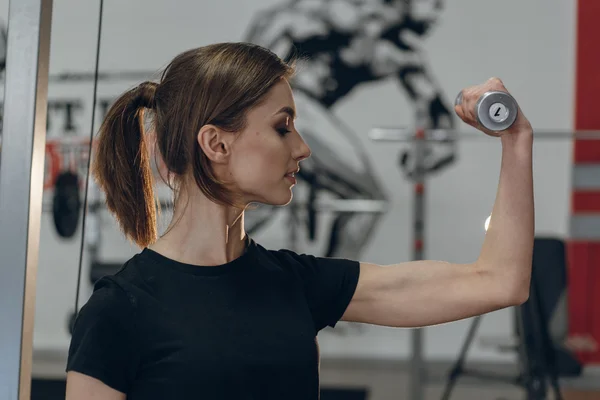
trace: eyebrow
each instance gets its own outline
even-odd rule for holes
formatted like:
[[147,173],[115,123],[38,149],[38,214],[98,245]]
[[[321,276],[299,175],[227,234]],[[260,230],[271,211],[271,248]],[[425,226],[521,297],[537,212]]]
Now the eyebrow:
[[296,114],[294,109],[288,106],[284,106],[278,111],[273,115],[284,113],[288,114],[290,116],[292,120],[295,120],[296,118]]

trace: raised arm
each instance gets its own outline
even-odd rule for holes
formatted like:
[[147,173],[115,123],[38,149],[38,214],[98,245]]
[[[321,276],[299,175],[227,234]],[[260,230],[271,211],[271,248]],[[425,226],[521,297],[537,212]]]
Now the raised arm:
[[268,48],[280,57],[285,59],[294,52],[294,40],[305,40],[312,37],[327,34],[326,26],[319,17],[320,13],[320,9],[314,9],[304,6],[302,1],[290,1],[288,3],[264,10],[256,14],[252,21],[248,32],[245,36],[246,41]]
[[290,23],[290,16],[286,6],[264,10],[257,13],[253,18],[250,25],[249,30],[245,36],[245,40],[247,41],[273,50],[278,42],[284,39]]
[[531,125],[519,109],[519,115],[512,127],[498,135],[488,131],[478,125],[474,112],[477,99],[486,92],[493,90],[507,91],[499,79],[493,78],[481,85],[463,90],[463,103],[455,109],[460,118],[467,123],[492,136],[499,136],[502,147],[501,172],[490,224],[479,257],[473,263],[459,264],[431,260],[408,262],[384,266],[368,263],[361,263],[359,282],[355,294],[342,319],[344,320],[399,327],[414,327],[438,324],[457,320],[520,304],[528,299],[530,282],[534,233],[534,208],[532,166],[533,131]]

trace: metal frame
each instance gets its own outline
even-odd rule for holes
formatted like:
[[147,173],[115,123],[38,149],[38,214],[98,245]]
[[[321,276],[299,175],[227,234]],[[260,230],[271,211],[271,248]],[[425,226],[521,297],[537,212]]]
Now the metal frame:
[[33,326],[35,311],[35,290],[40,234],[45,148],[48,78],[52,5],[52,0],[11,0],[9,8],[2,149],[0,155],[0,254],[2,258],[0,269],[0,398],[8,400],[24,400],[30,398],[33,348]]
[[[416,164],[414,178],[414,182],[413,225],[413,261],[419,261],[424,259],[425,247],[425,185],[426,171],[424,163],[425,153],[427,149],[425,126],[426,128],[427,112],[421,103],[416,110],[416,117],[415,121],[418,127],[414,132],[414,145]],[[424,344],[422,328],[415,328],[411,330],[412,355],[411,353],[411,376],[409,390],[409,395],[411,400],[423,400],[425,396],[423,382],[427,381],[426,368],[423,354],[424,352]]]
[[296,244],[298,240],[298,229],[300,218],[299,211],[312,211],[317,213],[326,212],[334,212],[341,213],[345,212],[364,213],[377,213],[381,214],[387,212],[389,208],[388,202],[384,200],[358,199],[333,199],[327,200],[316,200],[314,204],[304,203],[297,203],[293,202],[289,205],[290,213],[287,226],[288,232],[287,242],[288,242],[287,248],[293,251],[298,251]]

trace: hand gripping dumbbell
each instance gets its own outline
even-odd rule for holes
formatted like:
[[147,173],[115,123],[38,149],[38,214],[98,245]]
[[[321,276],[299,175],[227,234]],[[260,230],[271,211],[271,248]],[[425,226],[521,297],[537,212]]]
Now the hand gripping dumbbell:
[[[515,99],[509,93],[498,91],[490,91],[483,94],[476,103],[476,113],[478,121],[482,126],[491,131],[498,132],[508,129],[516,120],[518,112],[518,106]],[[462,90],[456,98],[455,105],[460,105],[462,101]]]

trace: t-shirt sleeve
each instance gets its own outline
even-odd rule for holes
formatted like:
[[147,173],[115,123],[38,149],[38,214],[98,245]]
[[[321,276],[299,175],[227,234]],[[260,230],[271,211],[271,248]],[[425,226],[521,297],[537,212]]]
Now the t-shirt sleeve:
[[354,295],[357,286],[360,273],[360,262],[341,258],[318,257],[304,254],[297,254],[291,251],[283,250],[298,267],[298,274],[302,281],[305,291],[307,300],[317,331],[329,326],[333,328],[342,317]]
[[124,291],[116,285],[108,285],[95,290],[88,301],[81,309],[75,321],[68,356],[66,371],[75,371],[96,378],[112,388],[123,393],[127,393],[137,368],[138,353],[134,336],[135,310],[132,302]]

